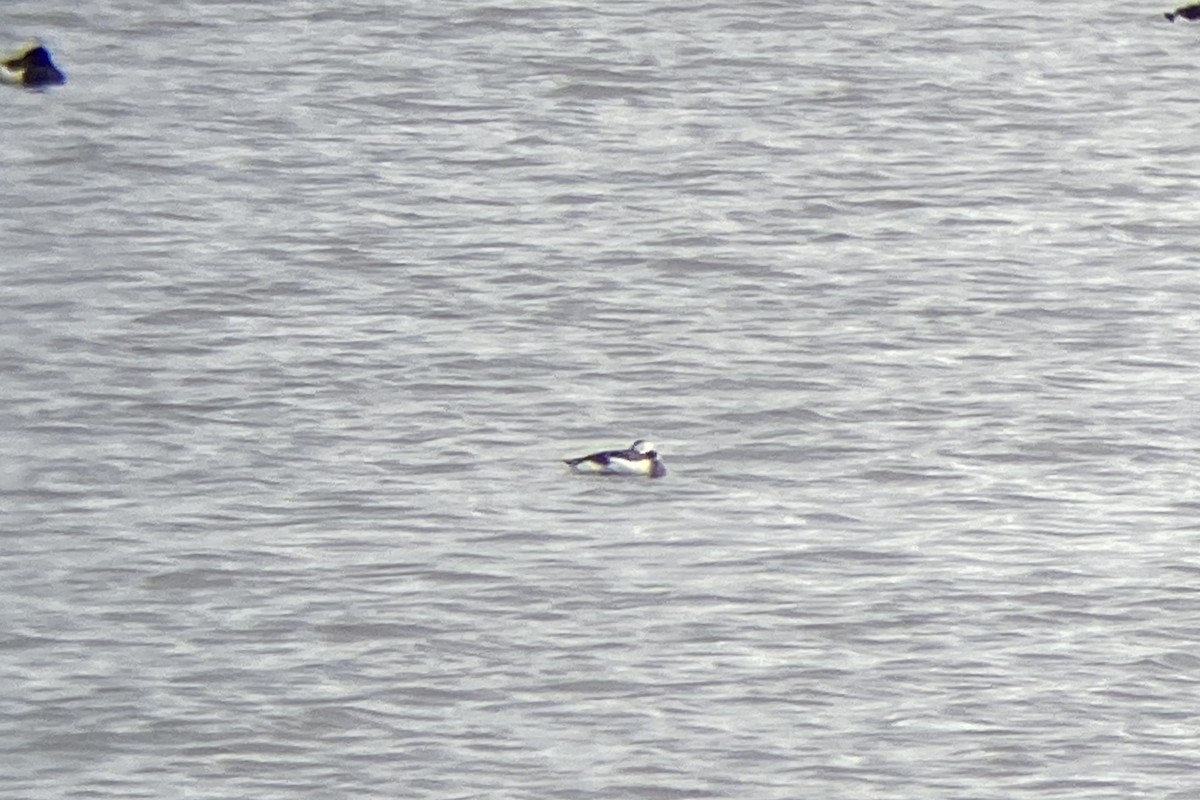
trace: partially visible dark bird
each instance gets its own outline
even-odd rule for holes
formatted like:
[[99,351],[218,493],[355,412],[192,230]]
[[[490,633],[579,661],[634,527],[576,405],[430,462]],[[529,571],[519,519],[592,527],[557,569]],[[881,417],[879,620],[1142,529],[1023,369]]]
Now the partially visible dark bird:
[[19,55],[5,60],[1,63],[8,72],[5,77],[9,82],[28,87],[40,87],[64,84],[66,79],[64,74],[55,66],[47,49],[38,43]]
[[1176,17],[1182,17],[1188,20],[1193,20],[1200,19],[1200,3],[1181,7],[1172,12],[1166,12],[1164,15],[1168,21],[1175,21]]

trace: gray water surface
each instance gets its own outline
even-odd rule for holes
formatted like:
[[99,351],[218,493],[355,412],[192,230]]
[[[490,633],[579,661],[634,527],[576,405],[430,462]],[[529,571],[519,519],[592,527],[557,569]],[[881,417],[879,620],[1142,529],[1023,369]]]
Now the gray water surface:
[[[4,15],[7,41],[42,36],[69,77],[61,90],[4,92],[0,141],[0,796],[16,798],[1087,798],[1194,798],[1200,790],[1200,493],[1197,69],[1200,26],[1168,22],[1149,4],[729,2],[314,3],[189,2],[157,6],[105,0],[62,11],[18,1]],[[558,459],[651,438],[671,469],[660,481],[571,477]]]

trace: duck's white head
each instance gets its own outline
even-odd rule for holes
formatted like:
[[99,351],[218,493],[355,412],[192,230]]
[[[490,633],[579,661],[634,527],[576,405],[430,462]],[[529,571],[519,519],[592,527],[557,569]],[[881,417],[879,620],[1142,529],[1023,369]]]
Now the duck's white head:
[[639,454],[644,454],[653,451],[655,448],[653,444],[647,441],[641,440],[637,440],[632,444],[630,449]]

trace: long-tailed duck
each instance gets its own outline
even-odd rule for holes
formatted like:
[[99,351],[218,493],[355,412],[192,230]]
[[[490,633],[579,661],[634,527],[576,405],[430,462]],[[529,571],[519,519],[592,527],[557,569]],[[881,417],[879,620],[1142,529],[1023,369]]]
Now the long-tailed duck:
[[1200,3],[1181,7],[1172,12],[1165,12],[1164,16],[1169,21],[1175,21],[1176,17],[1182,17],[1188,20],[1193,20],[1200,19]]
[[33,88],[65,84],[65,76],[54,64],[47,49],[43,46],[35,43],[21,54],[4,60],[0,63],[4,68],[3,81]]
[[603,451],[576,458],[563,460],[570,469],[578,473],[646,476],[654,478],[665,476],[667,470],[653,445],[643,440],[636,440],[628,449]]

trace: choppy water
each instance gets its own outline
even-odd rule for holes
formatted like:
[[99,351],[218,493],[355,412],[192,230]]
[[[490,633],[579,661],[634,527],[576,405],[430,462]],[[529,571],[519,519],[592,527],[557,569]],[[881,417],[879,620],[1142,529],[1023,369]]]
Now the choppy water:
[[[6,797],[839,798],[1194,798],[1200,786],[1200,499],[1197,495],[1200,301],[1195,78],[1200,26],[1166,23],[1152,4],[657,2],[582,3],[108,3],[55,12],[21,1],[4,14],[8,40],[43,36],[70,80],[52,93],[5,92],[0,191],[0,794]],[[672,471],[661,481],[571,478],[556,459],[653,438]]]

